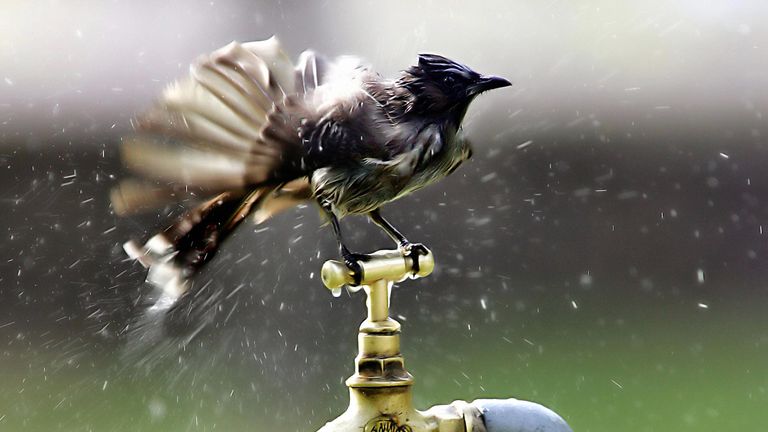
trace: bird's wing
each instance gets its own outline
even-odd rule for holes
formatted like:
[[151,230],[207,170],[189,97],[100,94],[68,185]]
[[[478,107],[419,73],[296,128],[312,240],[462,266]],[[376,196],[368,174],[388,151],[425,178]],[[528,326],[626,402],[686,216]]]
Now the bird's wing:
[[404,176],[410,176],[423,167],[428,166],[435,156],[443,150],[445,142],[445,137],[440,127],[434,124],[430,124],[418,129],[414,128],[413,134],[405,136],[387,143],[387,150],[393,155],[390,163],[398,167],[398,171]]
[[[197,188],[204,189],[208,195],[227,190],[243,189],[259,184],[284,182],[300,175],[300,162],[303,149],[299,132],[301,119],[308,115],[302,96],[308,82],[318,83],[317,73],[323,66],[315,55],[306,55],[296,69],[274,36],[267,40],[242,44],[234,42],[202,58],[191,67],[189,76],[170,85],[151,109],[136,118],[134,124],[137,134],[123,140],[122,155],[126,166],[141,177],[152,181],[146,183],[146,188],[157,188],[158,180],[164,190]],[[116,211],[128,213],[145,205],[141,201],[141,182],[130,180],[112,193]],[[156,202],[160,194],[156,193],[147,195]]]
[[434,124],[426,127],[421,130],[414,141],[413,146],[409,153],[415,153],[417,158],[416,167],[418,169],[429,164],[434,157],[443,150],[445,142],[444,139],[444,134],[439,126]]

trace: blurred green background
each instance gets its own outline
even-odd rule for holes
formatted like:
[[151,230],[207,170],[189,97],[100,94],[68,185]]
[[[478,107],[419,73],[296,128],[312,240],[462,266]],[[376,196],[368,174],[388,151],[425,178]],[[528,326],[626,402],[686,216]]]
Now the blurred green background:
[[[0,431],[116,431],[315,430],[345,410],[348,396],[342,382],[351,374],[358,325],[365,315],[362,295],[329,296],[317,277],[323,260],[335,257],[334,239],[313,208],[298,209],[273,220],[266,231],[243,227],[199,278],[186,304],[189,315],[166,317],[148,313],[153,297],[140,266],[125,260],[120,246],[127,238],[143,238],[166,225],[168,211],[120,221],[109,211],[108,190],[123,174],[116,148],[120,136],[130,131],[129,118],[144,107],[199,54],[236,40],[262,39],[276,33],[294,56],[309,46],[329,55],[360,54],[388,76],[412,63],[417,52],[437,52],[515,82],[513,89],[482,96],[469,111],[465,131],[476,147],[473,160],[444,182],[385,208],[394,224],[435,251],[438,267],[429,279],[405,282],[394,290],[392,312],[403,324],[403,352],[416,381],[416,403],[420,409],[458,399],[512,397],[537,401],[557,411],[578,431],[762,431],[768,421],[768,275],[766,238],[768,226],[768,150],[765,146],[768,68],[766,6],[759,2],[437,2],[379,4],[372,2],[165,2],[8,2],[0,17],[0,252]],[[391,246],[388,240],[364,219],[344,219],[352,243],[359,251]]]

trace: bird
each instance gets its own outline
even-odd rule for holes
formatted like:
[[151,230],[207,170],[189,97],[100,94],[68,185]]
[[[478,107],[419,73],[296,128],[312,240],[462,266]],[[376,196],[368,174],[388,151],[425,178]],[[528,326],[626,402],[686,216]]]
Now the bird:
[[286,209],[307,202],[315,202],[333,229],[340,254],[358,285],[361,279],[360,263],[369,256],[351,252],[344,241],[339,219],[349,215],[366,215],[395,242],[402,254],[418,263],[418,256],[427,252],[422,244],[411,242],[381,215],[381,207],[448,176],[473,154],[471,146],[460,128],[470,103],[483,92],[512,85],[507,79],[479,73],[462,64],[437,54],[418,54],[418,61],[394,78],[384,78],[356,56],[343,56],[331,60],[311,50],[302,52],[295,65],[275,37],[247,43],[233,42],[198,59],[190,68],[189,75],[169,85],[151,108],[132,118],[133,133],[122,138],[120,150],[125,167],[134,175],[119,182],[110,192],[113,211],[122,217],[176,203],[197,203],[164,229],[141,244],[132,239],[123,245],[127,255],[149,268],[147,280],[173,296],[183,295],[196,273],[215,256],[223,241],[249,216],[257,225]]

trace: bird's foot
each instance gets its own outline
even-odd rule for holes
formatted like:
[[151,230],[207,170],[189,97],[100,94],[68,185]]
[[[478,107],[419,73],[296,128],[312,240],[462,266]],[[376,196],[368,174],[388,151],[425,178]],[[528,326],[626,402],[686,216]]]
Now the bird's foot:
[[370,260],[370,255],[365,254],[351,253],[344,253],[343,257],[345,265],[352,271],[353,281],[354,281],[353,286],[357,286],[361,283],[363,276],[363,269],[359,262],[364,262]]
[[419,257],[428,255],[428,250],[422,243],[416,243],[404,242],[399,245],[400,252],[405,256],[411,258],[412,262],[412,267],[414,275],[420,271],[419,264]]

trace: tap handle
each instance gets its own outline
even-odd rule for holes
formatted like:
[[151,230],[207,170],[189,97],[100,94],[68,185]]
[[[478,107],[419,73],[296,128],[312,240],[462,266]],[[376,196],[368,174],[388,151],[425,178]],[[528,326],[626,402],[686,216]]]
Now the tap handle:
[[[399,282],[409,277],[413,279],[428,276],[434,269],[434,256],[429,249],[423,247],[423,253],[404,254],[401,250],[382,250],[374,252],[368,255],[368,259],[357,261],[362,272],[360,285],[364,286],[383,280],[390,282]],[[340,289],[343,285],[354,285],[353,271],[340,261],[330,260],[324,263],[321,272],[321,278],[325,286],[332,291]]]

